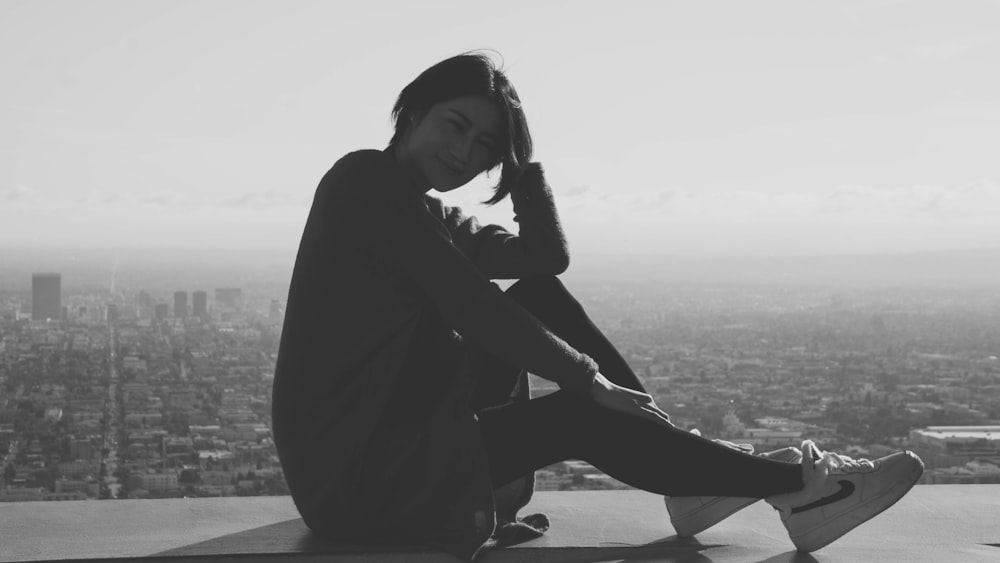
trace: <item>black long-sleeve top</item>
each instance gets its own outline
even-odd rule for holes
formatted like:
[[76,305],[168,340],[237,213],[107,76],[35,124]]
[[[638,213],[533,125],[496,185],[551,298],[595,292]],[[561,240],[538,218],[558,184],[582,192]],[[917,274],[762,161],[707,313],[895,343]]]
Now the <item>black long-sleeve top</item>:
[[477,220],[421,192],[387,151],[365,150],[346,155],[321,179],[305,226],[292,277],[274,383],[272,411],[276,446],[293,499],[308,526],[324,535],[358,541],[431,544],[470,559],[494,530],[492,488],[474,414],[469,405],[476,377],[460,369],[464,346],[472,345],[571,390],[586,391],[598,369],[592,359],[568,346],[489,281],[561,273],[568,266],[568,253],[551,194],[536,164],[512,194],[518,235],[494,225],[480,226]]

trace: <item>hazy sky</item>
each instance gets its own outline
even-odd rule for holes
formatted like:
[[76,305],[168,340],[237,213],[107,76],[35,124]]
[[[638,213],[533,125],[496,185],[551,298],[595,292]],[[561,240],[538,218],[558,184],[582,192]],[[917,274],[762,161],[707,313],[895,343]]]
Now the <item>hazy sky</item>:
[[[429,64],[476,47],[498,50],[523,101],[538,151],[554,190],[574,252],[765,255],[908,251],[1000,246],[1000,1],[920,2],[867,0],[826,2],[444,1],[397,2],[271,1],[0,1],[0,246],[273,248],[295,250],[317,181],[341,155],[359,148],[383,148],[390,135],[389,111],[400,89]],[[478,181],[446,198],[485,220],[511,226],[509,202],[488,209],[476,203],[488,197],[487,183]]]

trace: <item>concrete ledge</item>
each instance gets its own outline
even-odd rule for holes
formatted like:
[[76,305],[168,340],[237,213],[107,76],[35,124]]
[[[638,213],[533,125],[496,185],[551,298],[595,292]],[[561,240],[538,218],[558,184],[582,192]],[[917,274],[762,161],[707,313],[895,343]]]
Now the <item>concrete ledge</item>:
[[[637,491],[539,492],[523,513],[545,512],[553,524],[546,536],[518,546],[491,552],[481,559],[484,563],[547,561],[589,563],[612,561],[742,562],[747,561],[1000,561],[1000,485],[919,485],[894,507],[831,545],[811,555],[796,554],[776,513],[764,503],[757,503],[695,538],[676,538],[660,496]],[[383,548],[334,544],[312,535],[301,522],[289,497],[246,497],[238,498],[0,503],[0,561],[162,561],[176,563],[237,560],[248,563],[282,560],[340,562],[383,561],[418,562],[455,561],[454,557],[424,550],[387,551]]]

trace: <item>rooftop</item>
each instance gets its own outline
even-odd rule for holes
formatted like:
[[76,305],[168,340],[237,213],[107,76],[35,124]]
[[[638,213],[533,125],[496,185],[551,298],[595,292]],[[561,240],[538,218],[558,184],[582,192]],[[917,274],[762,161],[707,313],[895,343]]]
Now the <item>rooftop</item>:
[[[671,528],[661,497],[640,491],[538,492],[523,513],[544,512],[550,517],[551,529],[542,537],[518,546],[491,552],[481,559],[484,563],[549,561],[598,563],[608,561],[734,562],[833,561],[1000,561],[1000,485],[919,485],[885,513],[812,555],[796,554],[776,513],[765,503],[756,503],[694,539],[678,539]],[[351,562],[376,561],[456,561],[453,557],[420,549],[390,552],[366,546],[340,545],[316,538],[305,528],[288,496],[185,499],[0,503],[0,561],[149,561],[153,558],[170,563],[196,563],[232,560],[249,563],[285,560],[294,554],[297,561]]]
[[944,440],[949,439],[982,440],[992,441],[1000,439],[1000,426],[932,426],[926,428],[913,430],[912,432],[923,436],[936,438]]

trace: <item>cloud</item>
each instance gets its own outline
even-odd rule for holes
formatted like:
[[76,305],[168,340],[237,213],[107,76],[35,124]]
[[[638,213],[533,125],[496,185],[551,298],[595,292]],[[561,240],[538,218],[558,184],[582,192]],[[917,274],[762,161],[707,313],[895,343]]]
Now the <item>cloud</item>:
[[959,57],[977,49],[992,44],[992,39],[985,37],[973,37],[969,38],[957,38],[893,49],[888,52],[881,52],[873,54],[869,59],[874,64],[882,65],[914,57],[925,60],[938,62],[950,60]]
[[951,39],[930,44],[918,45],[912,47],[911,52],[920,58],[939,61],[951,59],[966,52],[971,50],[979,45],[979,42],[968,39]]
[[[662,210],[678,206],[674,204],[684,205],[679,200],[683,198],[690,198],[691,194],[678,189],[665,188],[640,192],[630,197],[629,202],[631,208],[642,211],[645,210]],[[603,201],[614,201],[615,197],[603,197]]]
[[13,203],[26,202],[32,200],[34,197],[34,192],[29,188],[21,184],[17,184],[12,188],[0,191],[0,201],[7,203]]
[[740,190],[651,190],[627,194],[595,191],[562,214],[573,246],[595,252],[676,253],[680,254],[783,253],[842,253],[884,251],[911,251],[1000,245],[1000,225],[995,218],[995,210],[1000,208],[1000,184],[990,179],[952,186],[918,185],[903,187],[848,185],[822,191],[763,192]]
[[886,187],[855,185],[845,185],[821,192],[762,192],[741,190],[697,191],[678,188],[664,188],[625,193],[592,190],[574,199],[566,211],[581,218],[594,221],[627,218],[632,221],[750,222],[775,220],[797,223],[819,222],[845,224],[861,221],[925,224],[929,222],[994,222],[992,210],[1000,209],[1000,184],[986,179],[958,186],[918,185],[906,187]]
[[82,196],[76,198],[75,202],[82,205],[112,206],[127,203],[134,203],[134,197],[120,192],[112,192],[106,193],[93,190]]
[[273,191],[253,192],[225,198],[217,200],[214,204],[215,206],[229,208],[264,208],[279,207],[291,205],[296,205],[302,202],[303,199],[298,192],[271,190]]
[[127,208],[131,207],[154,208],[165,210],[225,210],[230,211],[270,209],[301,206],[305,202],[301,193],[272,190],[223,196],[209,195],[171,190],[162,190],[145,193],[134,193],[118,191],[106,192],[92,190],[86,194],[75,198],[71,203],[75,205]]
[[136,198],[136,203],[149,206],[166,208],[189,207],[198,207],[200,202],[198,196],[192,196],[188,194],[184,194],[174,191],[163,190],[145,194],[143,194]]
[[665,189],[658,192],[655,197],[653,201],[653,205],[657,207],[661,207],[668,204],[678,197],[678,193],[673,190],[669,190]]
[[986,210],[1000,208],[1000,185],[986,180],[980,180],[968,184],[954,187],[944,186],[920,185],[905,187],[884,188],[863,186],[841,186],[829,192],[816,202],[815,211],[822,215],[848,215],[854,217],[879,217],[901,219],[956,219],[983,218],[990,213]]

